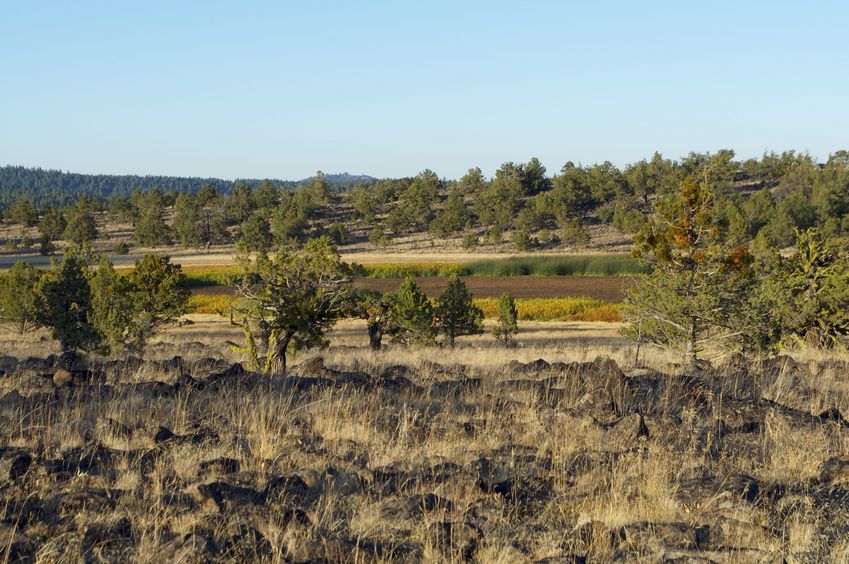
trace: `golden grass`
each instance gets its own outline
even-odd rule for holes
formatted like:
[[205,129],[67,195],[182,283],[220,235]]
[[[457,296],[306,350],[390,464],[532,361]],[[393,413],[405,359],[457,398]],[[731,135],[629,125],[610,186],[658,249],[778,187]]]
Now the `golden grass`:
[[[584,297],[562,297],[558,298],[533,298],[517,299],[516,304],[519,320],[548,321],[562,321],[621,322],[623,319],[616,304],[607,303],[594,298]],[[498,298],[479,298],[474,300],[475,305],[481,308],[486,318],[496,318],[498,314]]]
[[194,294],[189,297],[188,306],[190,312],[196,314],[217,314],[226,315],[236,298],[230,295],[206,294]]
[[[533,298],[517,299],[516,303],[519,319],[527,321],[574,321],[619,323],[623,321],[618,305],[587,297],[563,297],[561,298]],[[196,314],[226,314],[237,297],[229,295],[207,294],[193,294],[189,300],[189,311]],[[473,303],[483,310],[485,318],[493,319],[498,317],[498,298],[476,298]]]
[[[100,444],[127,452],[153,448],[152,435],[161,424],[180,434],[211,428],[223,439],[217,443],[166,448],[149,474],[121,459],[112,472],[72,475],[60,484],[63,491],[98,489],[120,492],[115,512],[81,511],[69,532],[40,539],[39,558],[43,561],[72,561],[86,526],[126,515],[132,525],[136,546],[124,557],[137,562],[162,561],[161,548],[177,535],[206,530],[220,543],[236,525],[250,525],[272,542],[270,561],[296,560],[305,545],[331,532],[382,543],[412,541],[422,546],[421,560],[460,561],[459,555],[442,552],[432,525],[444,522],[462,523],[467,515],[484,515],[486,531],[474,559],[479,562],[515,562],[580,554],[592,561],[661,561],[672,553],[661,532],[665,524],[709,525],[728,551],[704,556],[719,561],[760,561],[772,553],[793,561],[846,561],[849,544],[839,539],[832,547],[819,547],[821,533],[845,517],[822,514],[805,495],[788,496],[782,518],[773,504],[747,503],[721,489],[687,495],[691,470],[724,477],[747,473],[762,481],[809,485],[818,465],[828,457],[849,451],[849,435],[838,426],[794,427],[778,413],[769,415],[762,431],[726,437],[726,449],[715,452],[691,430],[700,419],[707,425],[713,416],[727,417],[721,409],[690,405],[671,417],[647,415],[652,438],[645,440],[611,434],[573,408],[583,398],[566,394],[562,405],[552,408],[530,394],[505,396],[498,384],[517,376],[504,367],[511,360],[585,361],[609,354],[627,371],[632,347],[612,323],[521,322],[518,348],[501,348],[487,335],[461,338],[457,350],[388,346],[382,351],[369,351],[363,322],[341,321],[330,334],[331,348],[303,353],[293,364],[321,354],[329,367],[379,374],[385,367],[400,363],[413,369],[412,382],[425,388],[436,379],[456,378],[432,367],[463,365],[482,385],[454,400],[418,394],[391,396],[373,390],[327,389],[308,396],[278,387],[226,388],[214,392],[187,390],[161,398],[124,390],[90,401],[55,401],[33,410],[6,408],[7,423],[0,433],[6,445],[36,445],[49,457],[95,438]],[[318,501],[307,509],[312,523],[301,527],[276,513],[286,505],[227,511],[204,505],[190,511],[166,500],[185,494],[200,502],[197,485],[221,479],[233,483],[234,476],[199,475],[200,463],[221,457],[235,458],[242,467],[237,482],[260,491],[272,477],[295,472],[317,488]],[[445,483],[413,485],[396,497],[435,495],[452,502],[452,509],[386,516],[395,495],[376,493],[376,470],[425,468],[448,462],[459,468]],[[218,315],[191,315],[192,324],[170,329],[155,339],[149,355],[218,356],[217,347],[241,334]],[[813,364],[827,360],[822,353],[800,353],[796,359],[812,358],[810,379],[803,382],[811,398],[797,398],[786,391],[784,381],[768,382],[765,393],[806,411],[832,405],[849,414],[849,384],[846,373]],[[480,458],[498,459],[546,485],[540,501],[518,501],[481,491],[475,464]],[[57,495],[56,486],[35,473],[8,490],[10,497],[41,499]],[[98,424],[110,417],[137,430],[129,437],[116,436]],[[325,556],[333,562],[352,555],[328,542]],[[582,457],[599,457],[589,471],[576,471],[574,462]],[[136,376],[119,370],[105,374],[108,382],[135,380]],[[19,389],[32,379],[8,375],[1,385]],[[670,387],[670,404],[687,406],[687,396]],[[649,350],[650,365],[660,367],[671,359]],[[646,522],[658,529],[621,537],[621,527],[639,532]],[[1,519],[14,519],[14,503],[0,507]],[[746,441],[739,451],[731,441]],[[198,342],[206,348],[191,354]],[[466,424],[478,430],[467,435]]]

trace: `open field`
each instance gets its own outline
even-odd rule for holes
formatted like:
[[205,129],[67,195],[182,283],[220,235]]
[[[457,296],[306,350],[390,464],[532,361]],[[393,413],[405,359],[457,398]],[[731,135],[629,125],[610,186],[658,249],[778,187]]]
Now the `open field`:
[[[469,289],[476,297],[497,297],[507,290],[516,298],[590,297],[609,302],[620,302],[624,296],[624,292],[633,281],[627,277],[480,277],[461,277]],[[354,280],[354,286],[387,292],[396,290],[404,279],[399,278],[375,279],[361,278]],[[444,277],[419,277],[415,280],[422,290],[430,297],[438,296],[448,283],[448,279]],[[230,286],[195,287],[194,292],[201,294],[233,294],[236,290]]]
[[[387,252],[347,253],[341,250],[342,261],[363,265],[374,277],[397,277],[400,269],[406,270],[402,274],[428,275],[433,269],[443,269],[447,275],[466,267],[466,274],[497,275],[535,274],[546,275],[603,275],[640,273],[644,271],[628,253],[554,253],[541,251],[531,254],[499,253],[435,253],[419,252],[403,253]],[[180,264],[188,271],[195,270],[202,272],[227,271],[236,267],[235,249],[230,246],[205,251],[165,248],[141,249],[146,253],[171,256],[172,263]],[[16,254],[0,253],[0,270],[8,269],[15,262],[21,260],[39,267],[49,266],[51,258],[34,254]],[[130,266],[144,255],[138,252],[119,256],[105,249],[101,252],[118,267]]]
[[[520,298],[515,301],[519,320],[540,321],[592,321],[619,322],[623,321],[619,305],[584,296],[576,297],[532,298]],[[207,290],[216,290],[216,288],[204,288],[191,295],[188,304],[189,311],[196,314],[214,314],[227,315],[231,307],[238,298],[225,288],[226,293],[201,293]],[[474,304],[481,309],[487,318],[496,318],[498,314],[498,299],[493,297],[473,299]]]
[[[475,297],[497,297],[507,290],[516,298],[590,297],[609,302],[620,302],[624,296],[624,291],[631,283],[631,278],[622,276],[606,277],[538,276],[520,277],[470,276],[461,278]],[[428,296],[437,296],[449,282],[445,277],[424,277],[415,279],[417,283]],[[355,285],[382,291],[391,291],[397,289],[403,279],[357,279]]]
[[54,345],[40,332],[22,337],[5,332],[0,337],[0,454],[0,558],[4,561],[126,561],[409,562],[413,561],[540,562],[845,562],[849,555],[849,457],[849,421],[849,358],[802,353],[759,364],[724,358],[723,365],[682,376],[670,356],[649,348],[637,365],[633,345],[617,334],[618,324],[523,323],[517,349],[498,348],[489,336],[462,338],[457,350],[395,347],[370,351],[362,322],[341,322],[330,336],[330,348],[300,355],[291,375],[269,377],[245,371],[231,345],[240,342],[241,332],[216,316],[190,316],[192,322],[159,335],[142,358],[91,359],[49,356]]

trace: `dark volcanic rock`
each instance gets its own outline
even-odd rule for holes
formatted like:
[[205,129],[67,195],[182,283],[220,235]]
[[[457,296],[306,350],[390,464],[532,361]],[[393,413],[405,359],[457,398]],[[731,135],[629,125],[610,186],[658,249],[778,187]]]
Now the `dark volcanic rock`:
[[49,472],[54,473],[66,472],[73,474],[84,472],[89,473],[100,473],[114,468],[117,460],[126,455],[124,452],[111,449],[98,444],[94,444],[73,448],[63,451],[59,459],[46,461],[45,466]]
[[835,483],[845,483],[849,482],[849,457],[845,456],[834,456],[820,463],[817,473],[817,478],[820,482],[832,484]]
[[15,480],[25,474],[32,464],[32,457],[27,451],[20,449],[5,449],[0,449],[0,480]]
[[168,542],[161,544],[156,555],[156,560],[163,562],[189,562],[201,564],[209,564],[213,562],[218,552],[216,544],[209,538],[198,533],[192,532],[175,538]]
[[211,500],[218,508],[222,512],[229,511],[238,512],[240,508],[246,505],[255,505],[264,503],[264,496],[259,492],[251,488],[240,486],[219,481],[208,484],[202,484],[198,486],[198,490],[203,500]]
[[450,380],[434,382],[430,387],[429,392],[431,396],[446,397],[456,397],[468,392],[479,388],[481,384],[481,380],[477,378],[464,377],[456,380]]
[[240,464],[238,460],[231,458],[217,458],[215,459],[207,460],[200,463],[198,467],[200,475],[221,474],[231,474],[238,473],[240,469]]
[[220,556],[227,561],[250,562],[254,561],[259,562],[270,558],[272,551],[271,543],[255,528],[244,524],[239,524],[235,528],[220,544]]
[[483,533],[479,528],[469,523],[444,521],[431,524],[428,528],[428,534],[439,551],[449,560],[453,560],[458,557],[464,560],[473,560]]

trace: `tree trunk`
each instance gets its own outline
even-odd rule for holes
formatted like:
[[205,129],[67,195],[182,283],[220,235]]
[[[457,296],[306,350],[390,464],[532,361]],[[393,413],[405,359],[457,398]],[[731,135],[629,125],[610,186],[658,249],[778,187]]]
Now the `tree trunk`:
[[380,350],[382,343],[382,329],[379,323],[370,323],[367,328],[368,329],[369,341],[370,348],[373,350]]
[[283,337],[279,338],[275,344],[275,349],[270,374],[273,375],[285,377],[287,374],[287,359],[286,357],[288,346],[293,336],[293,333],[286,333]]
[[452,350],[455,348],[455,336],[452,332],[450,335],[449,333],[449,345]]
[[695,368],[697,359],[696,348],[696,324],[695,320],[691,320],[689,328],[684,363],[686,369],[690,370]]

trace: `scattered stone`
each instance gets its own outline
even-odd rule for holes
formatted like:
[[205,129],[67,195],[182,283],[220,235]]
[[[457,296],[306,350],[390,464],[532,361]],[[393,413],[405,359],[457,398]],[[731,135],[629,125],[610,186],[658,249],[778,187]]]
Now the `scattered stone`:
[[30,467],[32,463],[32,458],[30,454],[23,450],[13,450],[0,453],[0,480],[9,480],[13,481],[24,475]]
[[58,388],[71,385],[73,382],[73,376],[70,371],[60,368],[54,372],[52,379],[54,385]]
[[200,475],[219,474],[217,475],[233,474],[238,473],[240,469],[240,465],[239,461],[231,458],[217,458],[200,462],[198,467]]
[[849,483],[849,457],[845,456],[834,456],[822,462],[818,469],[816,477],[819,482],[830,484],[845,483]]

